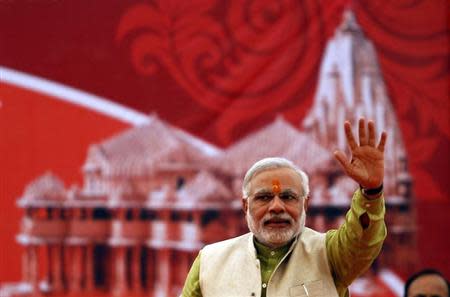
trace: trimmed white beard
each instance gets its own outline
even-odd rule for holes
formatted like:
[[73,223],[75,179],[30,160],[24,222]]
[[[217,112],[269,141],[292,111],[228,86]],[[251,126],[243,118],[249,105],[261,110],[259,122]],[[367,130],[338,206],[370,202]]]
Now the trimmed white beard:
[[[284,245],[303,232],[305,226],[306,214],[304,207],[302,213],[296,222],[294,219],[287,214],[278,215],[266,214],[260,221],[259,225],[257,225],[250,214],[249,208],[247,208],[246,218],[248,227],[249,229],[254,235],[259,242],[269,247],[279,247]],[[291,221],[291,226],[285,230],[275,230],[268,228],[264,226],[264,222],[273,217],[277,217]]]

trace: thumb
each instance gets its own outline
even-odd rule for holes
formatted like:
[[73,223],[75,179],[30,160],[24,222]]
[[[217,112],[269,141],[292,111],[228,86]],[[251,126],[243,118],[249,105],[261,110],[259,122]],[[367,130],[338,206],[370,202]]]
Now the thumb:
[[335,151],[334,154],[334,156],[336,159],[341,165],[345,172],[348,172],[350,168],[350,163],[347,159],[346,155],[341,151]]

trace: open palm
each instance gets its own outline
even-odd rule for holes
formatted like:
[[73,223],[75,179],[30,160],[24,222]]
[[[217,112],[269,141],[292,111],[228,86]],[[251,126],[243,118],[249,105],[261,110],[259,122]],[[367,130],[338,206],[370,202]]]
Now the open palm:
[[344,125],[346,137],[352,156],[350,162],[342,151],[336,151],[334,154],[336,158],[342,166],[344,170],[347,174],[364,188],[369,189],[377,188],[382,185],[384,176],[384,149],[387,136],[386,132],[382,133],[378,144],[376,146],[375,130],[374,123],[369,120],[366,131],[365,119],[361,118],[359,121],[359,145],[355,140],[351,127],[351,125],[347,120]]

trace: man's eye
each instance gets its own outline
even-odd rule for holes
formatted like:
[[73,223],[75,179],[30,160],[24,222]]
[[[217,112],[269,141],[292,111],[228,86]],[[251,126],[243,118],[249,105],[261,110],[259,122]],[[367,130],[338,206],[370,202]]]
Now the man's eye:
[[292,200],[297,200],[297,196],[293,195],[295,194],[286,193],[285,194],[281,194],[280,197],[283,200],[289,201]]
[[261,194],[257,195],[254,197],[258,200],[264,201],[268,201],[272,199],[273,197],[272,195],[268,194]]

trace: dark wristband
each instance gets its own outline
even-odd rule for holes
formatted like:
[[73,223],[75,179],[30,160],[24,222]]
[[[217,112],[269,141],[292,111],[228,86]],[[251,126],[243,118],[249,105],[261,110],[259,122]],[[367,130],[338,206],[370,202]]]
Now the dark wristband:
[[378,188],[366,189],[365,190],[362,186],[361,188],[364,195],[371,196],[379,195],[383,190],[383,184],[381,184]]

